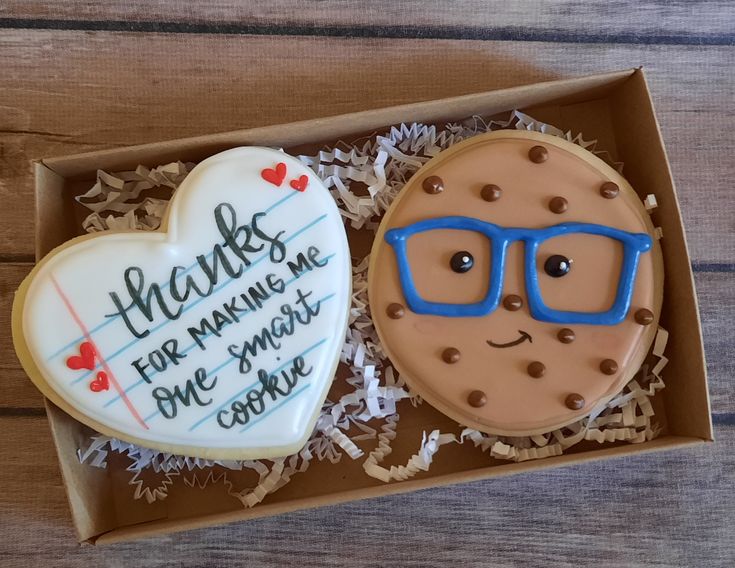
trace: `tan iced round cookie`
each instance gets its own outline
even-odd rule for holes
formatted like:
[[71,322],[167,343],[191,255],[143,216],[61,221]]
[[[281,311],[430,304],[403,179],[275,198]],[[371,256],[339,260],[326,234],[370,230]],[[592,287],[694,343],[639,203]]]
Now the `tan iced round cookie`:
[[[369,276],[370,309],[383,346],[396,368],[425,400],[460,423],[488,433],[507,435],[531,435],[556,429],[581,418],[611,399],[636,374],[655,336],[662,300],[663,264],[653,225],[640,199],[622,176],[587,150],[556,137],[530,132],[501,131],[478,136],[450,148],[426,164],[408,183],[384,217],[373,246]],[[496,308],[481,315],[439,315],[413,312],[400,279],[397,249],[385,240],[386,232],[423,221],[462,216],[504,228],[542,229],[568,223],[594,224],[636,236],[653,244],[640,252],[628,308],[617,324],[553,322],[532,316],[524,266],[527,241],[511,239],[506,251],[501,289]],[[607,235],[572,232],[542,239],[533,262],[544,307],[561,312],[603,313],[614,307],[623,270],[624,241]],[[405,258],[418,298],[433,305],[468,306],[485,300],[491,281],[492,241],[483,233],[465,228],[447,227],[419,231],[405,238]]]

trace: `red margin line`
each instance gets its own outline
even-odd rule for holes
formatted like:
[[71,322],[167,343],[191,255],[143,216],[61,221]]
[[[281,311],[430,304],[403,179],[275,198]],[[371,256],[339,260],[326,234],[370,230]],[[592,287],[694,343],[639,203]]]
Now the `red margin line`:
[[133,416],[144,429],[148,430],[149,428],[130,401],[123,389],[122,390],[112,371],[94,342],[86,327],[74,309],[68,298],[62,290],[55,278],[51,274],[50,278],[58,294],[64,303],[67,309],[81,330],[85,338],[93,347],[96,354],[99,358],[101,364],[119,395],[123,400]]

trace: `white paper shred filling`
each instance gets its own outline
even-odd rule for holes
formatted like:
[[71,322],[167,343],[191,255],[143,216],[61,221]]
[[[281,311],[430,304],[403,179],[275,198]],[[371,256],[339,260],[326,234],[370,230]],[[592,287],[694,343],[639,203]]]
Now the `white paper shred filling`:
[[[659,434],[650,400],[664,385],[660,374],[668,359],[663,355],[669,333],[659,328],[652,351],[657,360],[651,369],[645,364],[619,394],[586,417],[566,427],[545,434],[521,438],[489,435],[458,425],[456,433],[424,432],[415,454],[403,465],[383,465],[392,451],[391,444],[398,435],[398,403],[417,405],[422,403],[390,365],[378,339],[369,312],[367,288],[368,257],[353,266],[353,291],[348,330],[339,360],[349,369],[343,387],[348,392],[336,401],[326,400],[309,441],[297,454],[272,460],[207,460],[160,452],[101,435],[93,435],[84,449],[78,449],[79,461],[104,469],[111,453],[128,456],[134,499],[144,499],[149,503],[166,498],[175,477],[181,475],[186,486],[197,489],[219,484],[245,507],[252,507],[288,483],[295,474],[306,472],[312,460],[327,460],[336,465],[344,454],[355,460],[362,459],[365,474],[385,482],[405,480],[429,469],[442,444],[469,442],[492,458],[518,462],[558,455],[583,440],[640,442],[652,439]],[[351,144],[341,142],[312,156],[298,156],[301,161],[315,171],[329,189],[344,219],[355,229],[376,231],[380,218],[408,180],[424,163],[455,143],[490,130],[511,129],[542,132],[560,137],[591,151],[622,172],[622,164],[613,162],[609,154],[596,148],[596,144],[514,110],[506,120],[489,121],[477,116],[441,126],[416,123],[399,125]],[[155,230],[160,226],[169,198],[196,164],[176,162],[149,169],[140,165],[136,170],[111,174],[98,170],[95,186],[75,200],[91,211],[81,226],[89,233],[111,230]],[[254,487],[236,488],[228,471],[252,470],[258,479]],[[647,196],[644,205],[649,209],[655,207],[655,196]],[[165,199],[145,195],[150,189],[169,197]]]

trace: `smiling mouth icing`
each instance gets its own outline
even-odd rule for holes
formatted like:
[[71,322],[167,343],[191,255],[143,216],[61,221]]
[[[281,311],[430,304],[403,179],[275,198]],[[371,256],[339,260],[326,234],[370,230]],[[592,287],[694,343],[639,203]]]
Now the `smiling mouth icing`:
[[532,336],[529,333],[522,330],[518,330],[519,336],[518,338],[512,341],[505,343],[496,343],[491,340],[487,340],[486,342],[490,347],[499,348],[504,348],[513,347],[521,344],[527,341],[531,343],[533,342]]

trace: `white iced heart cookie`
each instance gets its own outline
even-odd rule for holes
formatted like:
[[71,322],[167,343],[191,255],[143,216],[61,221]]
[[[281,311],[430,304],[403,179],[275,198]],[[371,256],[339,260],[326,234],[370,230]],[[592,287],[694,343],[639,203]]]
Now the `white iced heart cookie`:
[[49,253],[22,283],[13,305],[13,337],[22,364],[42,393],[74,417],[101,432],[148,447],[205,458],[265,458],[298,452],[310,435],[333,378],[346,329],[351,293],[350,256],[340,213],[328,191],[315,174],[293,157],[266,148],[237,148],[208,158],[195,168],[174,195],[161,231],[112,233],[77,238]]

